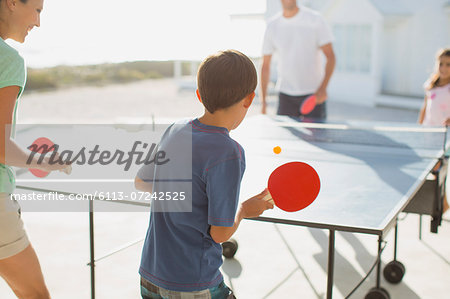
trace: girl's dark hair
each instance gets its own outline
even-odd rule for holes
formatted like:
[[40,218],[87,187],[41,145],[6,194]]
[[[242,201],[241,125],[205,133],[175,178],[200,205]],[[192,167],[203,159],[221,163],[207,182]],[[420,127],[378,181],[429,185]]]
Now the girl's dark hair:
[[432,88],[436,87],[439,82],[440,77],[439,74],[439,67],[440,59],[445,56],[448,57],[450,57],[450,48],[446,48],[444,49],[440,49],[437,54],[436,57],[436,64],[435,71],[433,72],[428,80],[425,88],[428,90],[432,89]]

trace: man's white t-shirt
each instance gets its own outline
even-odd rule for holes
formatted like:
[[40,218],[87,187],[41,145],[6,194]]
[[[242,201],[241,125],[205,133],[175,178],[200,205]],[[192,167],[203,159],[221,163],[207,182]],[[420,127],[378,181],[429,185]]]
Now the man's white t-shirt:
[[280,92],[290,95],[295,96],[310,94],[316,92],[323,79],[324,73],[324,68],[322,64],[320,47],[332,42],[333,38],[331,31],[324,19],[319,13],[301,5],[299,11],[294,17],[286,18],[280,13],[268,22],[264,38],[263,49],[263,55],[268,55],[277,54],[278,62],[278,76],[277,87]]

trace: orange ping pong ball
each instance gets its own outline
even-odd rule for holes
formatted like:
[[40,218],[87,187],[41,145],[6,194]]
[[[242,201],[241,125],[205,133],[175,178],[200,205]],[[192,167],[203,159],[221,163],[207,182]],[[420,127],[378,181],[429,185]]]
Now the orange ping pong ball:
[[276,154],[280,154],[281,152],[281,148],[278,146],[277,146],[273,148],[273,152]]

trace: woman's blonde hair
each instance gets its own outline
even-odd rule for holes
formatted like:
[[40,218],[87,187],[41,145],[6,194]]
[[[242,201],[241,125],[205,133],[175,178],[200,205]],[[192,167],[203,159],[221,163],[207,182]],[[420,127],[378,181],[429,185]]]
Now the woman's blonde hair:
[[432,88],[436,87],[439,82],[440,77],[439,74],[439,67],[440,59],[445,56],[450,57],[450,48],[446,48],[444,49],[440,49],[437,54],[436,57],[436,63],[435,70],[427,81],[425,88],[428,90],[432,89]]

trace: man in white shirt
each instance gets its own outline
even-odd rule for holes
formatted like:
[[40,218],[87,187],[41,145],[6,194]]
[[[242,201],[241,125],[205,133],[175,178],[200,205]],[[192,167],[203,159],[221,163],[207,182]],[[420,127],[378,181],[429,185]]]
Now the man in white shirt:
[[[277,88],[279,92],[279,104],[277,114],[301,117],[300,108],[303,101],[312,94],[316,94],[316,108],[306,116],[316,118],[326,118],[326,111],[325,102],[327,98],[327,86],[335,66],[335,57],[332,45],[333,36],[330,29],[321,15],[317,12],[303,6],[297,6],[296,0],[281,0],[283,11],[268,22],[263,45],[263,61],[261,73],[261,89],[262,113],[266,114],[266,102],[267,88],[270,78],[270,67],[272,55],[276,53],[278,57],[278,73]],[[326,56],[326,65],[324,70],[321,60],[321,51]]]

